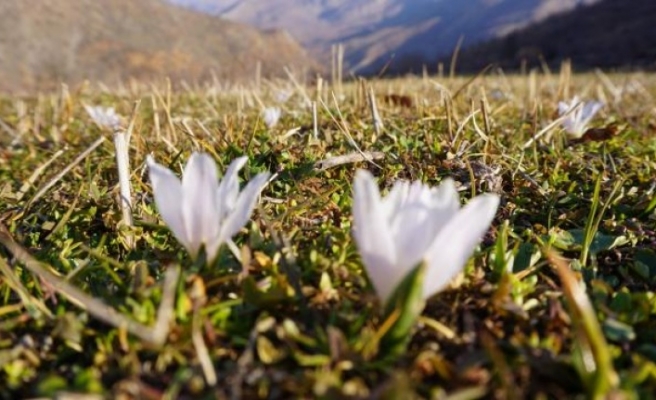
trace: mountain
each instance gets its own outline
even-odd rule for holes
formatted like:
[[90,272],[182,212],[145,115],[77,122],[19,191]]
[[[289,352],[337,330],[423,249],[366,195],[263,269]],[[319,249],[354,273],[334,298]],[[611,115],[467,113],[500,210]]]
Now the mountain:
[[652,0],[604,0],[591,6],[551,17],[539,23],[514,32],[505,37],[476,45],[464,50],[458,57],[458,71],[475,72],[490,64],[494,64],[508,70],[517,69],[523,61],[529,67],[538,67],[544,62],[551,66],[558,66],[563,59],[571,59],[574,67],[580,69],[599,68],[643,68],[656,69],[656,2]]
[[84,79],[99,80],[109,84],[133,78],[145,81],[168,76],[175,80],[184,79],[192,82],[213,77],[235,79],[255,76],[256,62],[261,59],[263,74],[281,74],[284,66],[313,64],[299,44],[283,31],[264,32],[249,26],[193,11],[155,0],[21,0],[17,1],[0,1],[0,91],[28,91],[53,89],[61,81],[76,83]]
[[248,23],[261,28],[281,28],[287,30],[308,49],[313,56],[329,65],[332,44],[344,43],[347,66],[358,73],[375,73],[388,64],[392,70],[403,70],[409,65],[418,65],[451,52],[462,35],[465,46],[484,40],[501,36],[517,29],[543,20],[549,16],[598,1],[593,0],[352,0],[167,0],[180,5],[218,15],[233,20]]

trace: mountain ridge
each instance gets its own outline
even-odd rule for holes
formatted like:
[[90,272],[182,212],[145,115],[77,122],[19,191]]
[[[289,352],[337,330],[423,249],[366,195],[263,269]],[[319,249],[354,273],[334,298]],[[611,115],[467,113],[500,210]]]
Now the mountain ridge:
[[656,2],[649,0],[603,0],[584,9],[579,9],[563,14],[553,16],[542,22],[525,28],[498,39],[478,44],[462,51],[458,57],[458,71],[474,73],[492,64],[507,70],[518,70],[522,63],[528,68],[546,65],[556,67],[565,59],[571,60],[574,67],[580,70],[594,68],[643,68],[656,69],[656,18]]
[[357,73],[376,73],[388,65],[392,71],[405,58],[415,59],[413,64],[431,62],[441,55],[451,52],[461,36],[465,37],[462,45],[467,46],[477,42],[506,34],[527,24],[531,24],[558,13],[573,9],[578,6],[591,4],[599,0],[471,0],[456,2],[440,0],[416,0],[411,3],[403,0],[292,0],[167,0],[173,3],[214,14],[262,28],[278,27],[287,29],[315,57],[325,64],[330,64],[331,45],[342,42],[345,47],[347,68]]
[[23,91],[52,90],[61,81],[74,84],[87,79],[112,84],[133,78],[146,82],[165,77],[193,82],[219,78],[234,80],[255,77],[256,63],[261,60],[263,75],[282,75],[284,67],[315,65],[302,47],[288,36],[279,32],[263,32],[255,28],[182,8],[157,0],[67,0],[47,1],[39,0],[23,0],[16,2],[0,2],[0,67],[2,77],[0,91]]

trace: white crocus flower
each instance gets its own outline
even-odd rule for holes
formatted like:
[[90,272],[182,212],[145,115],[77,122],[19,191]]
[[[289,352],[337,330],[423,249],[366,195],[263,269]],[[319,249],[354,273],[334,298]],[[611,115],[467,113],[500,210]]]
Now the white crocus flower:
[[290,90],[278,90],[274,92],[274,98],[277,102],[282,104],[287,102],[289,99],[293,94],[294,93]]
[[268,128],[273,128],[278,122],[281,116],[282,112],[280,108],[276,107],[269,107],[264,109],[262,113],[263,119],[265,123]]
[[247,157],[237,158],[230,164],[222,180],[218,181],[216,164],[208,154],[194,152],[190,157],[183,171],[182,180],[178,179],[172,171],[157,163],[149,155],[147,162],[156,204],[163,219],[179,242],[188,250],[192,258],[197,258],[201,247],[204,246],[208,263],[213,262],[221,245],[227,242],[248,222],[258,197],[268,180],[270,173],[260,173],[248,183],[242,191],[239,190],[238,172],[246,163]]
[[368,171],[358,170],[354,180],[353,214],[354,218],[354,237],[369,277],[380,299],[385,303],[406,275],[422,262],[426,267],[423,288],[423,293],[425,300],[443,289],[464,267],[473,250],[490,225],[499,204],[499,196],[488,194],[477,196],[461,209],[459,197],[454,183],[450,178],[434,189],[419,182],[397,181],[386,198],[381,198],[375,179]]
[[121,119],[119,115],[115,112],[114,108],[110,107],[92,106],[85,105],[84,107],[88,114],[97,125],[101,128],[116,131],[120,129]]
[[558,104],[558,111],[560,116],[566,115],[562,123],[565,130],[569,135],[575,138],[579,138],[587,131],[587,126],[597,112],[603,107],[603,103],[595,101],[587,102],[582,102],[576,95],[569,103],[560,101]]

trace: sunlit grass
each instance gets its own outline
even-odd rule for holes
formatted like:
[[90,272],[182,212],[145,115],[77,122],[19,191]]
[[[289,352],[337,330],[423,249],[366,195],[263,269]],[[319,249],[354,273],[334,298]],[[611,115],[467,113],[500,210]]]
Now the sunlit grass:
[[[47,396],[64,391],[144,398],[176,397],[225,398],[379,398],[441,398],[451,394],[459,398],[590,397],[623,392],[642,398],[656,389],[656,239],[654,216],[656,177],[656,79],[650,75],[550,75],[506,76],[495,73],[473,79],[411,78],[344,85],[343,94],[275,81],[259,90],[243,88],[170,92],[164,87],[102,91],[91,88],[25,99],[1,98],[0,203],[1,217],[0,303],[0,398]],[[463,200],[485,192],[498,192],[502,202],[491,228],[464,271],[448,289],[429,300],[406,353],[390,358],[377,346],[389,325],[368,282],[351,235],[352,182],[356,168],[370,169],[384,194],[397,179],[420,180],[434,187],[447,177],[455,179]],[[193,150],[209,153],[223,172],[235,157],[248,156],[241,183],[265,171],[275,174],[246,228],[234,238],[241,261],[224,245],[212,267],[193,262],[164,225],[155,206],[145,163],[149,154],[178,174]],[[130,149],[133,227],[123,224],[114,145],[86,114],[84,105],[114,106],[132,127]],[[602,134],[573,142],[558,124],[558,102],[575,96],[606,103],[590,125]],[[263,122],[263,109],[279,106],[283,114],[276,125]],[[375,92],[378,117],[373,118],[368,86]],[[312,103],[316,102],[318,136],[314,135]],[[280,104],[281,90],[294,94]],[[579,294],[588,295],[591,310]]]

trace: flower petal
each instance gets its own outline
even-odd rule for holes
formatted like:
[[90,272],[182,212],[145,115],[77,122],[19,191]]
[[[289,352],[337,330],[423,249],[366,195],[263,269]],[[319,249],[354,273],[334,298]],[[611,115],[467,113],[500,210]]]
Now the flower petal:
[[114,108],[110,107],[92,106],[84,105],[85,110],[92,119],[99,127],[104,128],[109,128],[113,130],[119,129],[121,121],[119,116],[115,112]]
[[425,261],[428,267],[424,287],[424,297],[428,298],[443,289],[457,273],[462,270],[476,245],[489,227],[499,205],[499,197],[491,194],[484,194],[473,199],[446,224],[426,254]]
[[235,235],[249,220],[258,197],[261,192],[266,185],[271,174],[267,173],[261,173],[254,177],[246,186],[239,196],[235,205],[231,212],[227,217],[221,227],[220,233],[215,241],[207,245],[208,260],[213,260],[220,246],[226,241]]
[[397,180],[394,184],[389,192],[385,197],[380,200],[384,215],[388,216],[392,216],[396,214],[405,201],[409,192],[410,184],[409,182],[401,180]]
[[558,112],[560,116],[564,115],[565,114],[569,111],[571,107],[570,104],[566,103],[567,102],[560,101],[558,104]]
[[235,206],[239,195],[239,184],[238,173],[243,167],[247,161],[247,156],[242,156],[232,161],[227,170],[218,187],[217,196],[217,207],[220,221],[224,220]]
[[433,217],[431,208],[418,203],[414,204],[408,204],[399,210],[390,222],[390,230],[397,249],[396,259],[397,263],[396,268],[406,271],[409,271],[419,263],[435,238],[436,227],[433,223]]
[[451,218],[456,215],[460,207],[459,197],[453,180],[447,179],[437,188],[432,188],[417,181],[410,185],[406,199],[396,214],[392,216],[390,224],[394,242],[397,247],[397,263],[403,269],[411,269],[417,265],[439,233]]
[[263,119],[265,123],[268,128],[273,128],[277,123],[281,116],[282,112],[281,108],[275,107],[269,107],[264,109],[262,113],[263,115]]
[[220,221],[216,203],[218,181],[215,162],[208,154],[194,152],[186,164],[182,179],[182,213],[190,242],[190,252],[194,258],[202,244],[207,244],[215,241],[220,229]]
[[581,114],[581,124],[586,126],[590,122],[597,112],[603,107],[603,103],[594,101],[584,103]]
[[386,303],[395,288],[409,271],[397,267],[396,251],[388,222],[388,217],[385,213],[385,208],[382,204],[377,186],[373,177],[368,171],[358,170],[355,175],[354,184],[353,212],[354,224],[353,235],[369,278],[382,302]]
[[570,118],[568,118],[564,120],[563,119],[562,124],[564,129],[571,137],[576,139],[580,138],[583,134],[582,130],[578,121]]
[[152,156],[147,156],[147,163],[149,170],[149,176],[152,186],[156,205],[164,221],[181,244],[190,251],[191,245],[183,219],[181,206],[182,204],[182,187],[179,179],[167,168],[155,162]]
[[453,179],[447,178],[432,192],[431,205],[433,209],[433,222],[437,227],[436,234],[440,232],[441,230],[452,217],[455,216],[460,208],[460,198]]

